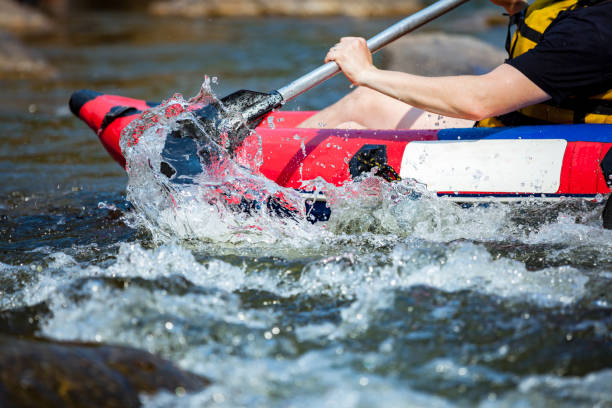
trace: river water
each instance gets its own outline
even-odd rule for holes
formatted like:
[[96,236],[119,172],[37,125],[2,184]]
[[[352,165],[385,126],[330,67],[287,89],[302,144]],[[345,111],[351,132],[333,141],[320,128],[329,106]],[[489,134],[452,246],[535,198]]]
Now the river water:
[[[265,91],[277,88],[319,64],[326,47],[345,33],[373,34],[390,22],[386,20],[205,19],[190,21],[108,13],[74,15],[56,34],[29,42],[58,69],[59,76],[51,80],[1,81],[0,113],[0,310],[14,311],[14,319],[35,336],[128,345],[154,352],[212,380],[214,385],[197,394],[167,393],[141,397],[149,407],[488,407],[612,407],[612,232],[600,228],[601,204],[570,200],[555,204],[529,203],[463,207],[430,196],[409,182],[382,185],[375,178],[333,190],[332,217],[328,223],[293,222],[261,214],[250,217],[188,202],[183,214],[168,216],[155,203],[161,195],[153,184],[135,184],[138,175],[128,177],[99,144],[94,134],[68,111],[67,102],[72,90],[85,88],[150,100],[164,100],[177,91],[189,96],[196,94],[206,74],[219,77],[214,89],[220,96],[241,88]],[[320,109],[349,88],[339,77],[292,102],[289,109]],[[490,42],[503,42],[503,28],[477,33]]]

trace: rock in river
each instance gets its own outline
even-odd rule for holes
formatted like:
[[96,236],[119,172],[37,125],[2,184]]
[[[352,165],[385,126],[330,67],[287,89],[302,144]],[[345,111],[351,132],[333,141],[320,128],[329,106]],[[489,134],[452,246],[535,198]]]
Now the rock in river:
[[150,9],[153,14],[160,15],[171,15],[197,18],[204,16],[254,16],[271,15],[300,16],[305,17],[339,15],[359,16],[363,17],[368,16],[399,15],[410,14],[423,7],[422,0],[354,0],[350,1],[340,0],[157,0],[151,4]]
[[406,36],[387,47],[383,52],[383,64],[386,69],[402,71],[424,76],[467,75],[475,75],[485,73],[504,62],[507,53],[500,48],[496,48],[473,37],[465,35],[452,35],[440,33],[420,33]]
[[140,406],[139,393],[151,393],[163,390],[180,393],[202,389],[210,383],[207,379],[181,370],[169,362],[147,352],[127,347],[80,343],[52,342],[45,340],[30,340],[0,335],[0,407],[62,407],[66,408],[89,407],[127,408]]

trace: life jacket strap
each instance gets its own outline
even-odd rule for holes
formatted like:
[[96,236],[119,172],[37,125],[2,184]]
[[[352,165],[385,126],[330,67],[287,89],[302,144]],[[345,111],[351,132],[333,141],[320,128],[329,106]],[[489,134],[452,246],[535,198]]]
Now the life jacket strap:
[[535,43],[539,43],[543,35],[543,34],[525,24],[524,19],[518,26],[517,28],[520,34],[524,37],[530,40]]
[[513,37],[512,28],[513,26],[517,26],[517,28],[523,25],[526,9],[512,15],[505,13],[503,14],[509,17],[509,20],[507,30],[507,34],[505,44],[505,48],[508,53],[509,57],[511,57],[513,52],[512,37]]

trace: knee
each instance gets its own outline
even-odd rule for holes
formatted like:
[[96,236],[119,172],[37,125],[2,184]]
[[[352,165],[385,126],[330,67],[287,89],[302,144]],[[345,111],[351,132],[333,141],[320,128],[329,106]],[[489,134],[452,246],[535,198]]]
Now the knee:
[[351,111],[356,112],[363,114],[363,112],[370,112],[374,107],[378,106],[377,101],[381,94],[378,92],[365,87],[359,87],[353,91],[345,96],[347,105]]
[[342,123],[341,123],[336,126],[335,127],[339,129],[367,129],[367,127],[360,123],[356,121],[347,121]]

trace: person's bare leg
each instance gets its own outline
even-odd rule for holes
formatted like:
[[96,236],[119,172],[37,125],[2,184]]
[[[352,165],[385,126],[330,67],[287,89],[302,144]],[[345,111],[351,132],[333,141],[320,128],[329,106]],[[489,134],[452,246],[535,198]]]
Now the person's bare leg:
[[470,127],[475,122],[461,119],[450,118],[427,112],[409,105],[376,91],[363,87],[359,87],[332,105],[322,110],[299,125],[304,128],[343,128],[398,129],[417,129],[453,127]]
[[339,124],[334,128],[341,129],[367,129],[365,126],[360,123],[354,121],[350,121],[348,122],[344,122],[340,124]]
[[342,98],[332,105],[322,110],[299,125],[300,127],[321,128],[338,128],[340,125],[345,124],[352,128],[359,124],[362,128],[395,128],[401,118],[405,116],[408,110],[412,110],[410,106],[371,89],[363,87],[359,87]]
[[395,129],[437,129],[460,128],[468,128],[474,126],[475,121],[471,120],[450,117],[421,110],[421,114],[414,120],[410,119],[406,127],[402,121]]

